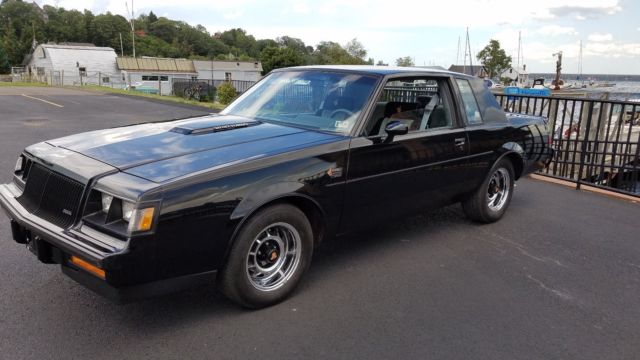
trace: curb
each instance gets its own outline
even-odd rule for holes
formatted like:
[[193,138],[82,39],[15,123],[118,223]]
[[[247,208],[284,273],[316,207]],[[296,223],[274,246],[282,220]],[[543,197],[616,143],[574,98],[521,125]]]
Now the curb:
[[[615,198],[619,200],[624,200],[636,204],[640,204],[640,198],[628,195],[610,191],[591,186],[585,184],[581,184],[580,190],[584,191],[598,194],[610,197]],[[530,174],[527,176],[531,179],[573,188],[574,189],[576,188],[576,184],[574,182],[553,178],[546,176],[535,174]]]

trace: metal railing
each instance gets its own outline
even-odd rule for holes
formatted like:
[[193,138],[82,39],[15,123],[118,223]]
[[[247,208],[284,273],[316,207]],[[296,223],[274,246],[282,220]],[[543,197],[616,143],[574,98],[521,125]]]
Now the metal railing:
[[575,182],[578,189],[583,184],[640,197],[640,103],[602,99],[592,99],[565,97],[543,97],[537,96],[496,94],[496,98],[505,111],[547,117],[553,133],[552,142],[556,151],[550,165],[541,174]]

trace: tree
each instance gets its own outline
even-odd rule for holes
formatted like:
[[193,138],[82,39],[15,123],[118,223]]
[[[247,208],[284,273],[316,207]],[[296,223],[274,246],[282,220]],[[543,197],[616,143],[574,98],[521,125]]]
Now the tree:
[[293,66],[303,65],[305,62],[303,55],[291,48],[287,47],[278,48],[280,47],[269,46],[262,51],[259,57],[263,67],[263,71],[265,74],[274,69]]
[[410,67],[415,65],[413,59],[409,56],[404,56],[406,57],[397,58],[396,61],[396,66]]
[[385,63],[381,60],[379,60],[376,64],[376,66],[387,66],[390,64],[386,63]]
[[217,92],[218,99],[221,104],[226,105],[230,103],[234,100],[237,95],[236,89],[231,82],[225,82],[218,87]]
[[364,47],[362,43],[357,40],[357,38],[354,38],[345,45],[344,47],[348,54],[355,58],[362,59],[364,62],[364,59],[367,55],[367,51]]
[[10,64],[6,53],[3,47],[0,44],[0,74],[5,74],[10,72]]
[[491,39],[488,45],[477,54],[477,58],[483,65],[487,71],[490,78],[501,75],[500,74],[505,70],[511,67],[512,59],[511,57],[506,55],[505,51],[501,48],[498,40]]
[[150,11],[147,18],[147,21],[149,25],[154,23],[154,22],[158,21],[158,17],[152,12],[154,11]]

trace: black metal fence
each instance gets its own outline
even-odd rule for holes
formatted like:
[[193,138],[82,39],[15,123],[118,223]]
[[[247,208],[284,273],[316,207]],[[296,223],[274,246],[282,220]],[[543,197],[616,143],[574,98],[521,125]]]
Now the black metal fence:
[[552,141],[556,152],[548,168],[542,171],[542,174],[575,182],[578,189],[583,184],[640,197],[640,103],[624,101],[562,97],[544,97],[536,96],[495,94],[504,110],[517,113],[547,117],[553,133]]
[[177,79],[173,79],[172,86],[173,95],[192,99],[196,100],[209,101],[215,98],[216,90],[222,83],[230,82],[234,87],[238,95],[240,95],[256,83],[253,81],[245,81],[233,80],[229,81],[221,80],[207,80],[201,79],[195,80]]

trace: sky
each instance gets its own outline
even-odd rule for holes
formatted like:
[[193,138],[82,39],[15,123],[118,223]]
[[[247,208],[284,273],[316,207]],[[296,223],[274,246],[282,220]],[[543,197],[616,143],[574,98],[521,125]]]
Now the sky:
[[[463,64],[464,50],[457,50],[464,47],[467,26],[469,30],[471,53],[476,54],[492,39],[497,39],[516,65],[518,50],[518,36],[521,35],[522,64],[526,64],[529,72],[555,72],[554,52],[563,51],[563,73],[577,73],[579,68],[580,40],[582,44],[582,68],[584,74],[640,74],[640,0],[451,0],[447,1],[333,0],[316,1],[298,0],[273,0],[267,1],[245,0],[134,0],[133,7],[136,15],[153,11],[156,15],[203,25],[212,33],[238,27],[244,29],[257,39],[274,38],[285,35],[301,39],[308,45],[316,46],[320,41],[332,41],[344,44],[356,37],[368,51],[368,56],[392,65],[398,57],[411,56],[416,65],[439,65],[446,68],[457,62]],[[125,0],[37,0],[40,5],[46,4],[80,10],[89,9],[95,13],[110,12],[126,16]]]

